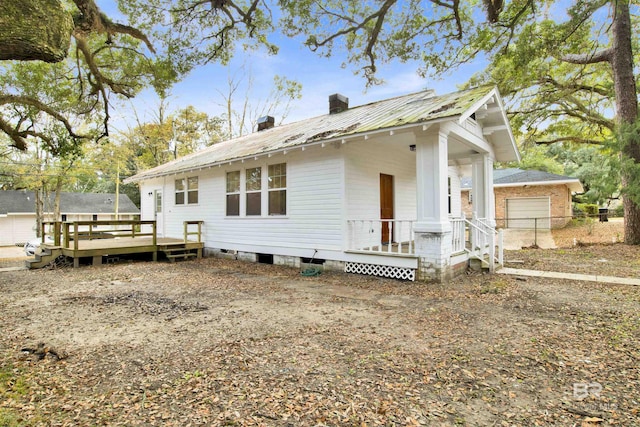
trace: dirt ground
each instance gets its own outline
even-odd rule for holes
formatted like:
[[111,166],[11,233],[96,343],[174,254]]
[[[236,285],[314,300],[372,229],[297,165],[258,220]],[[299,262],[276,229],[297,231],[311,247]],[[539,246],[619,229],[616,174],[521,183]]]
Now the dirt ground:
[[624,225],[623,218],[611,218],[606,222],[600,222],[592,218],[591,219],[575,220],[567,226],[561,229],[556,229],[552,230],[553,238],[558,248],[567,248],[579,245],[588,245],[602,243],[606,244],[624,242]]
[[[249,426],[455,426],[570,426],[601,419],[584,425],[640,425],[640,287],[478,274],[471,274],[444,285],[405,282],[328,272],[316,277],[303,277],[296,269],[210,258],[179,263],[133,263],[74,269],[0,272],[0,425],[5,426],[209,426],[226,425]],[[578,270],[593,274],[640,276],[640,249],[619,244],[546,251],[532,249],[507,253],[507,259],[525,268]]]

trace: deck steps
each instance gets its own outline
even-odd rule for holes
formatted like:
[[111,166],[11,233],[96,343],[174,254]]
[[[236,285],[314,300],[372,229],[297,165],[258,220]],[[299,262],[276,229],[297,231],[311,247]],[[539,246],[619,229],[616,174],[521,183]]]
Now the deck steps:
[[37,269],[42,268],[47,266],[59,256],[62,255],[62,248],[59,246],[50,246],[44,247],[44,245],[41,249],[41,253],[34,255],[34,259],[25,260],[25,264],[28,269]]
[[198,253],[198,249],[188,248],[183,245],[176,245],[171,247],[166,247],[160,248],[160,250],[170,262],[174,262],[178,260],[187,260],[193,258],[199,258],[200,254]]

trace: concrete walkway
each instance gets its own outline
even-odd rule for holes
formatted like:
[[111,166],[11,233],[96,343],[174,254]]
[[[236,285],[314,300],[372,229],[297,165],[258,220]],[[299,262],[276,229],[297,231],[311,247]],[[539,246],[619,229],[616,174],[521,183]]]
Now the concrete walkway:
[[602,276],[581,274],[554,272],[543,271],[523,269],[509,268],[504,267],[495,271],[498,274],[503,274],[520,276],[535,277],[552,278],[583,281],[589,281],[601,283],[618,284],[640,286],[640,279],[632,278],[627,278],[608,276]]

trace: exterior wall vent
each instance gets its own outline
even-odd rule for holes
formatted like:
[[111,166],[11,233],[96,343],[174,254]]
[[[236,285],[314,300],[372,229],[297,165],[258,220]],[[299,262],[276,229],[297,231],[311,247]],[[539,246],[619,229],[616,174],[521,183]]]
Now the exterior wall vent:
[[329,96],[329,113],[332,114],[340,113],[340,112],[348,110],[348,104],[349,102],[348,97],[340,94],[334,94]]
[[275,120],[274,117],[270,116],[265,116],[260,118],[259,118],[257,122],[258,126],[258,131],[260,131],[273,128],[275,124]]

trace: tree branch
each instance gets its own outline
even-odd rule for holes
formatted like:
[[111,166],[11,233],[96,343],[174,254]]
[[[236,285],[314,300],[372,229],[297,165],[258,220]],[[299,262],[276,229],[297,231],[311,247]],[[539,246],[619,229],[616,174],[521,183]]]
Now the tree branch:
[[540,141],[535,141],[535,144],[540,145],[550,145],[559,142],[571,142],[580,144],[603,145],[604,141],[585,138],[574,136],[568,136],[566,137],[560,137],[548,140]]
[[11,104],[18,104],[31,106],[49,115],[62,123],[71,137],[76,138],[87,138],[87,136],[78,135],[74,131],[72,126],[66,118],[62,114],[43,103],[35,99],[25,96],[6,94],[0,94],[0,105]]
[[558,58],[562,61],[574,64],[586,65],[587,64],[593,64],[601,62],[610,62],[613,56],[614,51],[611,47],[607,49],[601,50],[591,54],[567,54],[562,56]]

